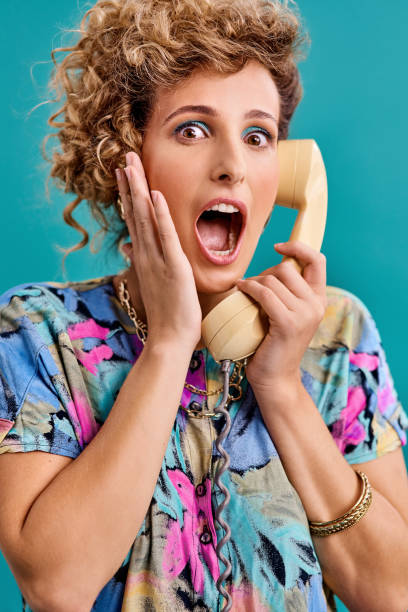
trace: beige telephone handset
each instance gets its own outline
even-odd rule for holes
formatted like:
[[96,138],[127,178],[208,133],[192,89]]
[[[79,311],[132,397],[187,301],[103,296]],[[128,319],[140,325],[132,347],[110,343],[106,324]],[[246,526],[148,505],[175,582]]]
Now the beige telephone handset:
[[[280,171],[280,178],[276,200],[276,204],[299,210],[289,241],[299,240],[308,244],[318,251],[321,247],[325,229],[327,210],[327,181],[324,163],[317,143],[311,139],[304,140],[283,140],[278,142],[278,160]],[[202,321],[202,337],[205,345],[217,362],[227,359],[235,361],[253,354],[263,339],[267,331],[267,317],[249,296],[240,291],[236,291],[216,305]],[[292,258],[283,257],[289,260],[300,270],[298,263]]]

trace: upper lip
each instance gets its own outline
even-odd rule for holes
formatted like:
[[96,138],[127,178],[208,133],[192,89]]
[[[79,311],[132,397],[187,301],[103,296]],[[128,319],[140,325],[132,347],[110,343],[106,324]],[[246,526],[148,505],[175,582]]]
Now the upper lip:
[[229,204],[236,207],[241,213],[243,217],[243,224],[244,226],[246,221],[247,215],[247,208],[244,202],[223,197],[218,197],[208,202],[208,203],[203,206],[198,216],[197,215],[196,223],[201,215],[207,210],[213,206],[217,204],[222,203]]

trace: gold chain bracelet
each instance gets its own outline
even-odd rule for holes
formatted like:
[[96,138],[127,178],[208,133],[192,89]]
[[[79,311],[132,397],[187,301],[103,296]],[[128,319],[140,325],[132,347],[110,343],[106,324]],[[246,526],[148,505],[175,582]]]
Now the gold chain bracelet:
[[325,536],[348,529],[354,525],[364,516],[371,504],[372,500],[372,488],[365,473],[359,471],[355,471],[361,479],[363,484],[362,492],[358,500],[351,509],[341,516],[331,521],[325,522],[321,522],[309,521],[310,533],[315,536]]

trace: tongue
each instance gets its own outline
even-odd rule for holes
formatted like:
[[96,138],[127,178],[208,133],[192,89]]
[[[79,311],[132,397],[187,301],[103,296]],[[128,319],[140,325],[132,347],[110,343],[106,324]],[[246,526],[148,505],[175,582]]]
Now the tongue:
[[207,249],[217,251],[224,251],[228,250],[228,239],[230,226],[229,219],[217,218],[210,220],[202,218],[199,218],[197,225],[201,240]]

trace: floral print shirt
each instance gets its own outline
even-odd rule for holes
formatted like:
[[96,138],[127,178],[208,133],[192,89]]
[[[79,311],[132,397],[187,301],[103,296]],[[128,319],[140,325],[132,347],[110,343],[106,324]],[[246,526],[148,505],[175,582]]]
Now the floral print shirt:
[[[111,276],[81,282],[21,284],[0,296],[0,453],[39,451],[76,458],[93,439],[105,421],[126,376],[144,348],[115,294]],[[221,396],[211,396],[206,407],[203,396],[184,388],[149,510],[122,565],[97,596],[91,611],[219,611],[225,603],[215,584],[225,567],[216,554],[217,543],[225,533],[215,518],[215,510],[225,497],[213,481],[220,456],[213,442],[224,425],[224,419],[194,419],[181,408],[213,409]],[[231,538],[221,550],[233,567],[224,585],[232,598],[234,611],[279,612],[287,610],[318,612],[333,608],[332,596],[322,582],[322,575],[301,500],[288,479],[273,440],[264,423],[252,389],[244,377],[242,398],[230,404],[231,429],[223,445],[230,456],[230,468],[220,477],[232,497],[221,515],[231,528]],[[364,304],[350,292],[331,286],[327,287],[327,311],[301,362],[302,380],[341,452],[350,464],[372,460],[405,444],[408,420],[397,397],[375,322]],[[222,383],[220,368],[206,349],[194,351],[185,381],[201,389],[214,390]]]

